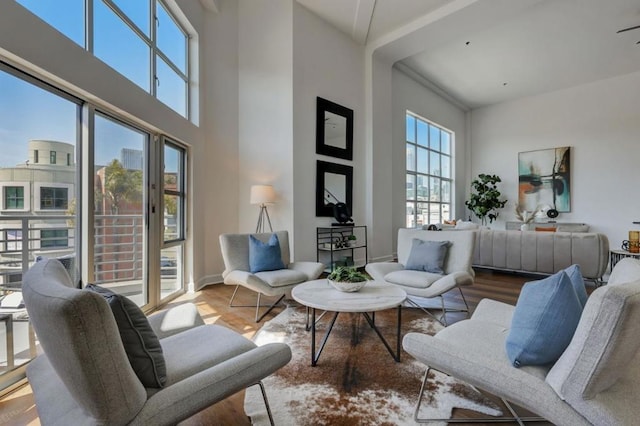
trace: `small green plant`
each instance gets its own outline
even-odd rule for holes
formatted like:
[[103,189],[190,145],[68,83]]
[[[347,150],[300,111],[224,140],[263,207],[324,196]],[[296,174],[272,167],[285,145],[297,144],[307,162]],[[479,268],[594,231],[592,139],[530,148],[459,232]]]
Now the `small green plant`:
[[357,239],[358,238],[354,235],[350,235],[346,238],[351,241],[356,241]]
[[499,216],[498,210],[505,206],[507,200],[500,200],[501,193],[498,191],[496,183],[501,182],[500,176],[495,175],[479,174],[478,177],[471,182],[472,192],[469,200],[465,201],[465,204],[474,215],[481,219],[483,225],[486,225],[487,217],[490,223]]
[[326,277],[330,280],[340,282],[361,282],[369,280],[370,278],[367,274],[360,272],[354,267],[339,266]]

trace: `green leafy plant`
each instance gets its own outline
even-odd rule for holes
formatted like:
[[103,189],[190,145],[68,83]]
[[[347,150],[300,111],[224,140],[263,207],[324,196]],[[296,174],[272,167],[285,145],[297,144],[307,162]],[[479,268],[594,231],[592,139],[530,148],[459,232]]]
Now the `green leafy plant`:
[[486,225],[487,217],[490,223],[494,221],[499,215],[498,209],[503,208],[508,201],[500,199],[501,194],[497,187],[497,183],[501,182],[500,177],[496,175],[480,174],[471,183],[472,192],[469,200],[465,201],[465,205],[476,216],[481,219],[483,225]]
[[347,239],[351,241],[356,241],[357,239],[358,238],[354,235],[351,235],[347,236]]
[[366,274],[358,271],[356,267],[351,267],[339,266],[330,273],[327,278],[330,280],[340,282],[361,282],[369,280],[371,278]]

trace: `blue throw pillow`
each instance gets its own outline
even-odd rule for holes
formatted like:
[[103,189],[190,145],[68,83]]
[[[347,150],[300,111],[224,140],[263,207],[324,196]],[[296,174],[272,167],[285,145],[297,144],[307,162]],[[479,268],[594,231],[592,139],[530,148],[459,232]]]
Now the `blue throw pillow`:
[[285,266],[282,260],[280,246],[278,238],[276,234],[272,234],[267,243],[265,243],[256,238],[252,235],[249,235],[249,261],[250,271],[253,273],[264,271],[269,271],[274,270],[285,269]]
[[409,256],[405,266],[405,269],[422,271],[441,274],[445,273],[443,269],[447,252],[449,245],[449,241],[427,241],[414,238]]
[[508,358],[515,367],[519,367],[527,365],[543,365],[555,362],[563,353],[571,341],[581,316],[583,307],[568,276],[563,270],[542,280],[527,283],[523,287],[514,311],[510,330],[506,340],[506,350]]
[[579,264],[574,264],[563,270],[570,279],[576,293],[580,301],[582,306],[584,307],[587,301],[588,297],[586,290],[585,283],[581,271]]

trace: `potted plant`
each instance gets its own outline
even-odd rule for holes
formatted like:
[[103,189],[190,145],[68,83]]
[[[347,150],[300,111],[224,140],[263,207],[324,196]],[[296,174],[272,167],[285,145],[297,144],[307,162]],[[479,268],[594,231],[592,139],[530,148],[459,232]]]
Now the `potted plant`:
[[347,245],[350,247],[352,247],[356,245],[357,238],[355,235],[351,234],[346,237],[347,241]]
[[327,278],[328,282],[335,288],[340,291],[347,292],[352,292],[360,290],[370,278],[368,275],[359,271],[354,267],[339,266],[329,274]]
[[480,174],[471,182],[472,192],[469,200],[465,201],[467,208],[476,216],[481,219],[482,225],[486,225],[487,217],[490,223],[494,221],[499,215],[498,209],[503,208],[508,200],[500,200],[501,193],[497,188],[497,183],[501,182],[500,177],[496,175]]

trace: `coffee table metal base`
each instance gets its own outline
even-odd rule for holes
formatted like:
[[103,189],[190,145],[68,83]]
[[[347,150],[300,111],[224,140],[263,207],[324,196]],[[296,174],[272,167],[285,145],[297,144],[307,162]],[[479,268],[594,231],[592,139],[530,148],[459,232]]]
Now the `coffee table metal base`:
[[[307,321],[306,330],[311,330],[311,365],[316,366],[318,361],[340,312],[335,312],[333,317],[330,321],[328,329],[327,329],[318,349],[316,353],[316,308],[311,308],[307,307]],[[401,315],[402,307],[400,304],[397,309],[396,347],[395,352],[375,323],[375,313],[361,312],[369,325],[376,333],[392,357],[396,362],[400,362],[401,346]],[[309,325],[309,311],[311,311],[311,320]],[[326,312],[325,310],[318,319],[322,318]]]

